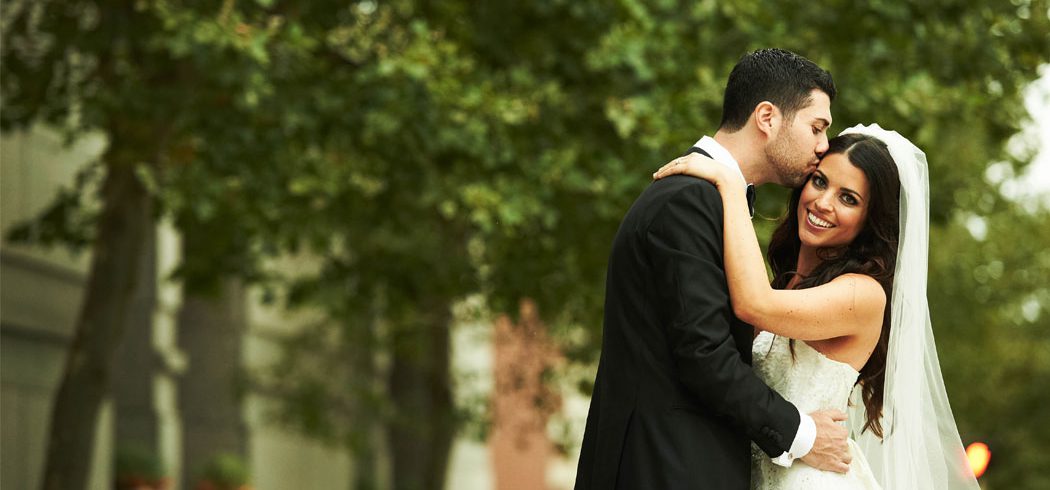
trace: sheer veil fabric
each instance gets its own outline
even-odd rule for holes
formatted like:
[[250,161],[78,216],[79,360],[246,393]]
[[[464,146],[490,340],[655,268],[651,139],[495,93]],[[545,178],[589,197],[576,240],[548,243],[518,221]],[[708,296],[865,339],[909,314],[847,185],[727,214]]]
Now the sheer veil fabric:
[[854,390],[849,416],[852,432],[881,486],[886,490],[979,489],[968,463],[946,393],[939,365],[926,296],[929,236],[929,177],[925,153],[898,133],[873,124],[853,126],[841,134],[855,133],[873,136],[886,144],[898,168],[901,183],[900,204],[900,229],[897,260],[891,298],[891,328],[887,357],[882,425],[885,437],[882,441],[869,431],[861,433],[866,417],[858,388]]

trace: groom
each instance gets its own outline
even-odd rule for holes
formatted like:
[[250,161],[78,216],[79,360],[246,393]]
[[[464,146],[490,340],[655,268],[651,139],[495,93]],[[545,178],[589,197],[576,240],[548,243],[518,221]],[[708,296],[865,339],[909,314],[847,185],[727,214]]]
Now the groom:
[[[822,470],[848,471],[847,430],[836,423],[846,416],[834,410],[804,414],[761,381],[750,369],[753,328],[737,319],[731,310],[723,264],[723,214],[719,191],[706,181],[681,175],[652,182],[628,211],[614,240],[608,267],[602,351],[578,466],[576,490],[648,489],[749,489],[751,440],[778,464],[789,467],[796,458]],[[740,170],[743,182],[800,186],[828,146],[826,131],[831,122],[830,105],[836,91],[830,74],[805,58],[783,50],[767,49],[746,54],[731,72],[724,95],[722,122],[713,138],[705,136],[690,149]]]

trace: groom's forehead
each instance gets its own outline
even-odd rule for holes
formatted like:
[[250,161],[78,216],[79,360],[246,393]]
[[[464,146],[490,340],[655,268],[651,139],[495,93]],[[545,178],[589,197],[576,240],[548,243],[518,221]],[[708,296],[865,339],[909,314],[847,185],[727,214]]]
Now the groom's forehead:
[[806,106],[802,108],[800,112],[805,115],[807,119],[816,119],[825,122],[829,127],[833,121],[831,113],[829,96],[824,92],[818,89],[811,91],[809,102]]

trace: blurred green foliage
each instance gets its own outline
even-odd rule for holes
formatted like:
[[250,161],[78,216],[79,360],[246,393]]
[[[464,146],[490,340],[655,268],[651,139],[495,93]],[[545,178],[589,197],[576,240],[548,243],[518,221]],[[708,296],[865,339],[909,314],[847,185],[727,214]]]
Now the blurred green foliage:
[[158,455],[153,451],[142,446],[121,446],[116,449],[114,456],[114,479],[118,481],[139,480],[141,484],[151,484],[166,477],[168,473]]
[[[40,120],[66,129],[70,138],[99,129],[141,163],[142,178],[187,238],[179,276],[191,291],[213,291],[222,277],[235,276],[267,285],[287,305],[320,307],[329,317],[287,344],[287,355],[271,373],[272,389],[286,398],[284,419],[307,433],[361,448],[361,422],[399,409],[386,396],[379,366],[397,336],[434,330],[433,315],[479,292],[489,311],[515,311],[519,298],[534,297],[571,360],[594,363],[600,344],[603,281],[609,244],[622,216],[659,166],[717,127],[724,81],[741,53],[773,45],[801,53],[833,72],[840,91],[833,108],[835,130],[871,121],[904,134],[928,152],[932,181],[930,304],[947,386],[964,440],[987,439],[994,453],[986,488],[1050,487],[1047,425],[1038,420],[1050,400],[1041,390],[1050,375],[1050,218],[1046,209],[1025,210],[1003,197],[984,172],[995,161],[1021,172],[1031,157],[1007,154],[1004,144],[1027,123],[1020,93],[1050,58],[1050,5],[1044,0],[971,3],[958,0],[875,1],[638,1],[544,0],[532,2],[259,2],[235,2],[11,2],[3,5],[3,128],[8,131]],[[36,237],[85,245],[85,207],[76,187],[36,224]],[[298,252],[316,257],[317,271],[282,277],[269,259]],[[763,188],[759,213],[782,215],[786,192]],[[984,237],[970,232],[974,222],[985,224]]]
[[209,490],[236,490],[246,488],[249,483],[250,474],[244,459],[237,454],[216,454],[200,472],[200,482],[209,484]]

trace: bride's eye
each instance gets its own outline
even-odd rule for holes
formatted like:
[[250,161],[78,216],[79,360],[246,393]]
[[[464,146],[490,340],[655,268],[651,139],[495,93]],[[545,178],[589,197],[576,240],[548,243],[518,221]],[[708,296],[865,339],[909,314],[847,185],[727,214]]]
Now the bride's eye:
[[852,206],[856,205],[859,203],[857,199],[851,194],[843,194],[842,197],[842,201],[846,204]]
[[818,189],[822,189],[826,187],[826,182],[823,177],[818,175],[814,175],[811,180],[814,187]]

